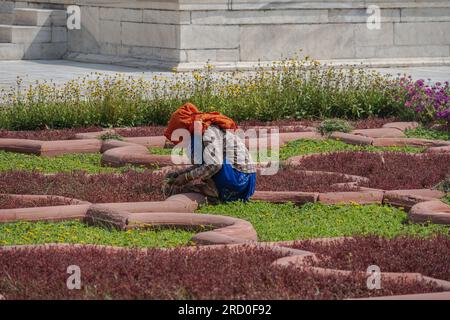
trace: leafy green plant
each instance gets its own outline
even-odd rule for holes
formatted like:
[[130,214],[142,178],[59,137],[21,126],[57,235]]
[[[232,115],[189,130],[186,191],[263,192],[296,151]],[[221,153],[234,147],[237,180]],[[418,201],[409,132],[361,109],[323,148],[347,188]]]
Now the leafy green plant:
[[166,148],[154,147],[150,147],[149,149],[150,153],[158,155],[171,155],[173,149],[171,148]]
[[123,141],[123,137],[119,134],[111,132],[107,132],[99,136],[99,139],[102,140],[114,140]]
[[0,245],[17,245],[34,244],[57,243],[71,243],[90,244],[107,245],[129,247],[173,247],[188,244],[190,239],[194,234],[193,232],[177,229],[147,230],[130,230],[126,231],[108,230],[97,227],[90,227],[78,221],[67,221],[58,223],[42,222],[23,222],[0,224]]
[[341,119],[328,119],[321,122],[317,129],[323,136],[330,135],[334,132],[341,132],[348,133],[352,131],[353,129],[349,122],[346,121]]
[[423,127],[419,127],[419,128],[408,130],[405,131],[406,136],[410,138],[420,138],[434,140],[450,140],[450,132],[446,131],[439,130],[429,129]]
[[226,215],[244,219],[252,223],[256,230],[260,241],[278,241],[325,237],[377,235],[390,238],[401,235],[422,236],[429,236],[437,234],[448,235],[450,228],[445,226],[430,224],[426,226],[407,223],[407,214],[402,210],[387,206],[369,205],[365,206],[357,205],[335,205],[329,206],[318,203],[314,204],[308,204],[298,207],[291,204],[274,204],[255,201],[247,203],[238,202],[211,206],[202,206],[197,212],[204,213],[212,213]]
[[438,184],[435,188],[442,191],[446,193],[449,193],[450,191],[450,174],[446,176],[445,180],[444,180]]

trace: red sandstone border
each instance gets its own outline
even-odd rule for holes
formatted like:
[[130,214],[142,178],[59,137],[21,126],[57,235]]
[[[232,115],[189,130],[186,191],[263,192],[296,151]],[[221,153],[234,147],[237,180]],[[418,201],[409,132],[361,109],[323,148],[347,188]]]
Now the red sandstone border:
[[73,198],[63,197],[64,196],[50,195],[34,195],[12,194],[6,194],[0,193],[0,196],[4,196],[7,197],[21,200],[26,201],[31,201],[50,200],[54,200],[59,201],[68,205],[90,204],[90,202]]

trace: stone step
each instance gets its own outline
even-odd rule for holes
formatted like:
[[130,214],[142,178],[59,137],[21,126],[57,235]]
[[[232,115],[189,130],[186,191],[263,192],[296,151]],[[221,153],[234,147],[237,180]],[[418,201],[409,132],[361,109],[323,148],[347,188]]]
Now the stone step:
[[14,24],[24,26],[51,26],[51,18],[52,10],[38,9],[20,8],[14,9]]
[[66,11],[62,10],[42,9],[26,8],[16,8],[14,11],[14,25],[29,26],[45,26],[56,25],[61,26],[65,24],[66,16]]
[[52,36],[51,27],[26,26],[6,25],[0,25],[0,43],[37,43],[52,42]]
[[0,43],[0,60],[29,60],[52,59],[61,59],[65,53],[67,48],[65,43],[45,43],[23,44],[4,43]]
[[27,60],[50,59],[61,59],[65,53],[67,49],[67,44],[64,42],[58,42],[56,43],[38,43],[26,44],[24,47],[24,53],[22,59]]
[[11,12],[0,12],[0,24],[3,24],[8,25],[13,24],[14,18],[14,14]]
[[24,54],[24,48],[23,44],[2,43],[0,43],[0,60],[20,60],[23,58]]
[[0,12],[12,12],[14,10],[15,4],[13,1],[6,1],[2,0],[0,3]]

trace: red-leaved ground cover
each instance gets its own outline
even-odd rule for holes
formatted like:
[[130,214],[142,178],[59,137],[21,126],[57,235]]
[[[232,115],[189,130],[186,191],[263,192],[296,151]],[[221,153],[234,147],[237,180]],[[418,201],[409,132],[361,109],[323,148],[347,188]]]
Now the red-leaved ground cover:
[[450,281],[450,237],[442,236],[427,239],[410,237],[401,237],[389,239],[373,236],[368,237],[358,237],[351,239],[346,239],[341,242],[321,243],[316,243],[309,241],[300,241],[295,243],[292,247],[318,253],[321,260],[318,265],[322,267],[337,269],[357,271],[366,271],[369,265],[378,265],[382,272],[407,272],[420,273],[427,276]]
[[[84,127],[64,129],[51,129],[23,131],[16,131],[0,129],[0,138],[11,138],[26,139],[43,140],[47,141],[52,140],[64,140],[73,139],[76,133],[80,133],[101,131],[103,129],[98,126],[92,126],[88,127]],[[321,121],[305,120],[298,121],[296,120],[280,120],[268,122],[252,120],[239,122],[239,127],[245,130],[254,126],[276,126],[280,127],[280,132],[305,131],[305,127],[317,126]],[[150,125],[127,128],[117,128],[116,131],[119,135],[125,137],[159,136],[164,134],[165,126]],[[396,121],[392,118],[370,118],[350,122],[355,129],[361,129],[378,128],[386,123]]]
[[[321,120],[280,120],[267,122],[254,120],[248,120],[238,123],[243,128],[254,126],[281,126],[308,127],[315,127],[320,124]],[[355,129],[369,129],[378,128],[382,127],[386,123],[398,121],[397,119],[393,118],[369,118],[365,119],[350,121],[349,122],[353,127]]]
[[274,175],[258,175],[257,177],[256,190],[265,191],[292,191],[315,192],[349,191],[350,191],[350,187],[337,187],[332,184],[351,182],[350,179],[337,175],[316,174],[311,176],[292,168],[287,168],[283,169],[280,169],[278,173]]
[[355,129],[368,129],[381,128],[384,124],[392,122],[400,121],[402,121],[395,118],[366,118],[368,119],[363,119],[354,121],[350,121],[350,123],[353,127]]
[[67,129],[57,129],[21,131],[13,131],[0,129],[0,138],[28,139],[35,140],[43,140],[47,141],[54,140],[64,140],[73,139],[77,133],[94,132],[103,130],[99,127],[91,126],[93,127],[87,127]]
[[124,137],[133,137],[154,136],[160,136],[164,134],[165,128],[164,126],[139,126],[141,127],[125,128],[118,128],[114,130],[120,135]]
[[[35,172],[21,171],[12,171],[0,172],[0,193],[16,194],[57,195],[97,203],[122,202],[153,201],[165,200],[162,191],[163,176],[154,174],[150,172],[136,172],[131,170],[121,174],[110,173],[90,174],[80,171],[69,173],[61,173],[49,175]],[[312,192],[347,191],[347,188],[337,188],[330,186],[334,183],[346,182],[350,180],[336,176],[315,175],[311,177],[291,170],[283,170],[274,176],[257,176],[257,190],[270,191],[303,191]],[[20,203],[16,200],[0,201],[0,208],[4,209],[16,207],[20,207]],[[36,201],[35,206],[51,205],[51,203]],[[35,205],[25,205],[22,207],[29,207]]]
[[52,198],[48,199],[26,200],[16,198],[4,195],[0,195],[0,209],[12,209],[19,208],[40,207],[49,206],[66,205],[67,203],[59,199]]
[[[97,132],[103,130],[101,127],[92,126],[90,127],[84,127],[68,129],[50,129],[46,130],[24,131],[18,131],[4,130],[0,129],[0,138],[9,138],[26,139],[43,140],[47,141],[52,140],[65,140],[74,139],[77,133]],[[159,136],[164,134],[165,127],[161,126],[140,126],[142,127],[124,128],[117,128],[115,132],[124,137]]]
[[156,201],[164,199],[161,189],[163,179],[163,175],[156,175],[149,172],[145,172],[141,173],[130,170],[122,174],[109,173],[103,174],[88,174],[84,172],[60,173],[53,175],[47,175],[35,172],[16,171],[4,172],[0,172],[0,193],[17,194],[23,194],[56,195],[88,201],[95,203],[146,201]]
[[[164,196],[161,190],[163,180],[163,176],[153,174],[149,172],[136,172],[131,170],[121,174],[110,173],[96,174],[88,174],[83,172],[61,173],[53,175],[49,175],[33,172],[20,171],[0,172],[0,193],[19,194],[43,194],[63,196],[98,203],[112,202],[149,201],[163,200]],[[365,152],[342,152],[320,155],[314,155],[303,160],[299,169],[331,171],[369,177],[370,183],[360,183],[364,186],[388,190],[403,189],[430,188],[442,181],[449,172],[450,154],[425,154],[420,157],[412,154],[394,153],[387,153],[381,154]],[[256,190],[263,191],[295,191],[316,192],[349,191],[349,187],[336,187],[332,184],[349,182],[350,180],[339,176],[321,175],[308,176],[292,167],[286,167],[273,176],[258,176]]]
[[[86,247],[71,247],[63,249],[50,248],[42,249],[0,250],[0,293],[7,299],[335,299],[439,291],[434,287],[420,283],[408,284],[400,282],[385,281],[381,290],[368,290],[365,277],[358,276],[344,277],[338,278],[308,274],[299,269],[287,268],[274,268],[269,265],[281,255],[262,248],[225,248],[197,251],[191,251],[183,249],[168,250],[150,249],[145,253],[131,249],[111,253],[102,248]],[[67,267],[71,265],[78,265],[81,270],[81,290],[68,290],[66,286],[67,276]]]
[[[334,153],[315,155],[303,159],[299,167],[308,170],[318,170],[338,172],[367,177],[370,181],[367,186],[374,188],[378,188],[387,190],[429,188],[434,186],[445,178],[450,171],[450,154],[438,154],[426,153],[421,155],[409,154],[394,152],[387,152],[382,154],[367,152],[340,152]],[[276,182],[276,176],[274,176],[274,185]],[[294,180],[294,173],[292,177]]]

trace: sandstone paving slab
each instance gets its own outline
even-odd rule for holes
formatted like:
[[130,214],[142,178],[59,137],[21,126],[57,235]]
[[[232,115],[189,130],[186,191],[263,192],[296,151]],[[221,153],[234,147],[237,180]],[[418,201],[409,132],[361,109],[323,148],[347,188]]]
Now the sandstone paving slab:
[[359,135],[367,137],[376,138],[390,138],[405,137],[405,135],[401,130],[394,128],[376,128],[374,129],[365,129],[355,130],[351,132],[352,134]]
[[279,203],[292,202],[296,204],[302,204],[306,203],[313,202],[313,203],[317,201],[320,193],[309,192],[287,191],[280,191],[276,192],[270,191],[256,191],[252,197],[253,200],[268,201],[268,202]]
[[362,135],[358,135],[340,132],[335,132],[330,135],[330,138],[336,140],[344,142],[349,144],[356,145],[372,145],[372,144],[374,140],[372,137],[367,137]]
[[382,126],[382,128],[392,128],[397,129],[402,131],[415,129],[419,127],[420,126],[418,122],[390,122],[392,123],[387,123]]
[[431,147],[426,150],[425,152],[432,153],[446,153],[450,152],[450,145],[446,146],[436,147]]
[[337,204],[347,204],[351,203],[366,204],[381,204],[383,200],[383,192],[375,191],[369,191],[359,192],[351,191],[349,192],[334,192],[320,193],[319,196],[318,201],[322,203],[330,205]]

